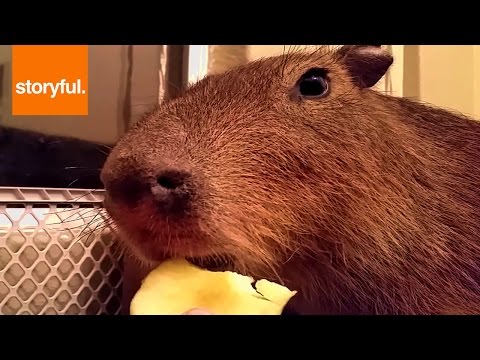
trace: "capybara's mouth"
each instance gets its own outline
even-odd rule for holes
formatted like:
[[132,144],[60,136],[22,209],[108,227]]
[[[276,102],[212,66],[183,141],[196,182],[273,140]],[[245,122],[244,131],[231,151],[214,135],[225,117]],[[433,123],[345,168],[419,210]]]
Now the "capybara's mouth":
[[186,257],[186,260],[199,267],[211,271],[225,271],[234,269],[233,262],[230,258],[224,256],[209,256],[207,257]]
[[155,231],[145,228],[128,226],[118,224],[117,228],[119,231],[121,242],[125,247],[129,249],[130,254],[139,260],[148,263],[157,265],[164,261],[174,258],[184,258],[195,265],[213,271],[224,271],[233,269],[233,259],[225,255],[210,247],[208,239],[195,237],[193,233],[186,230],[179,232]]
[[116,229],[122,244],[128,249],[132,255],[140,260],[157,263],[171,258],[192,256],[197,257],[209,256],[214,253],[208,249],[208,242],[198,229],[195,223],[187,220],[179,222],[166,220],[161,217],[157,217],[150,207],[144,205],[138,207],[133,211],[125,207],[105,201],[104,205]]
[[219,249],[212,248],[210,238],[199,230],[197,223],[191,219],[185,219],[181,221],[167,221],[160,217],[156,217],[151,207],[147,204],[137,207],[136,211],[130,211],[122,206],[112,204],[107,196],[104,205],[117,229],[124,246],[129,249],[129,253],[138,260],[152,265],[156,265],[173,258],[184,258],[196,266],[212,271],[225,271],[234,269],[234,262],[232,258],[226,255]]
[[233,260],[226,256],[221,255],[211,256],[192,256],[192,252],[187,252],[189,253],[179,251],[173,252],[167,252],[149,251],[136,245],[133,253],[139,260],[143,260],[153,265],[157,266],[163,262],[169,260],[176,258],[184,258],[192,264],[204,269],[211,271],[226,271],[234,269],[234,265]]
[[201,242],[191,237],[187,236],[183,237],[174,235],[156,234],[146,230],[131,231],[123,232],[122,237],[122,243],[131,250],[132,254],[140,260],[144,260],[148,262],[159,263],[172,258],[185,258],[197,265],[204,264],[211,264],[217,266],[228,263],[223,256],[212,255],[216,252],[209,248],[206,241]]

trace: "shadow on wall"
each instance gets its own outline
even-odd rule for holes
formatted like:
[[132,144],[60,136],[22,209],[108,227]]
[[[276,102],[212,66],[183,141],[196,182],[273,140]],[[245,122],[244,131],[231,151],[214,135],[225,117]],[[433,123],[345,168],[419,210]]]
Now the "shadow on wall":
[[94,143],[77,139],[43,135],[43,134],[20,129],[6,128],[0,128],[0,186],[19,187],[68,188],[99,189],[104,188],[99,178],[100,171],[111,147],[107,145]]
[[406,97],[412,98],[416,100],[420,99],[420,84],[418,80],[420,77],[420,50],[418,45],[410,45],[404,47],[404,68],[408,70],[404,76],[403,85],[403,92]]
[[224,72],[233,67],[245,64],[249,61],[249,45],[209,45],[208,64],[208,74],[218,74]]

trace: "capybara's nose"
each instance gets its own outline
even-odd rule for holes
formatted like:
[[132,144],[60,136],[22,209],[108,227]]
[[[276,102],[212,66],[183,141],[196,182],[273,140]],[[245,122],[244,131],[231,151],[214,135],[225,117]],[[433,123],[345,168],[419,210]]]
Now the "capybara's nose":
[[166,169],[159,172],[156,177],[146,177],[136,172],[124,173],[117,177],[111,178],[104,177],[105,187],[109,197],[112,202],[126,205],[130,207],[138,206],[142,201],[153,202],[158,212],[166,216],[177,215],[187,210],[190,204],[192,193],[190,173],[182,170],[170,169]]
[[181,188],[185,185],[187,179],[188,179],[189,175],[186,171],[173,170],[165,170],[160,172],[156,180],[158,186],[163,189],[171,192]]
[[192,194],[191,175],[187,171],[172,169],[160,171],[155,182],[151,188],[151,192],[156,203],[158,209],[162,212],[169,215],[177,215],[187,210],[191,201]]

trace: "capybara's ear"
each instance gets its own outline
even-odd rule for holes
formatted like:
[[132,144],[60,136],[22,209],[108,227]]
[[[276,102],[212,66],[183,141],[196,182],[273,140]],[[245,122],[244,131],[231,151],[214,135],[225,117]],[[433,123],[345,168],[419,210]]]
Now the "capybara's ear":
[[369,88],[375,85],[386,73],[393,62],[393,56],[380,45],[346,45],[339,48],[336,52],[338,58],[346,67],[354,83],[361,88]]

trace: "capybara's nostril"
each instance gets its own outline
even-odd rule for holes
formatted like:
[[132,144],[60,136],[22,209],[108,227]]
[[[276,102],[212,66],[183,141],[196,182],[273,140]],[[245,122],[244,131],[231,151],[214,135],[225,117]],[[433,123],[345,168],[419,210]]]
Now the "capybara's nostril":
[[190,204],[191,198],[191,185],[189,181],[190,175],[189,173],[183,171],[173,170],[165,170],[158,174],[156,183],[152,186],[151,190],[158,207],[160,211],[168,215],[180,214],[187,210]]
[[160,173],[157,178],[157,184],[162,187],[168,190],[174,190],[183,186],[188,176],[188,173],[182,171],[172,170],[167,170]]

